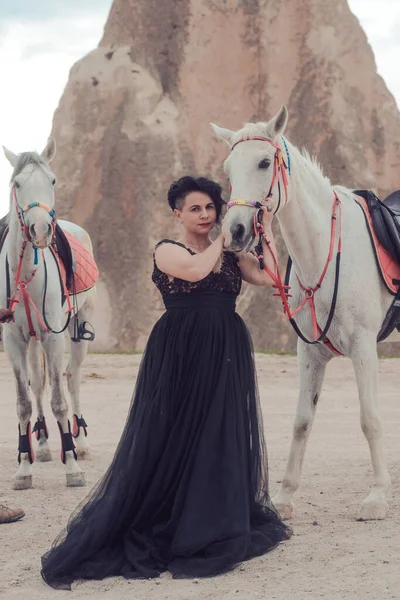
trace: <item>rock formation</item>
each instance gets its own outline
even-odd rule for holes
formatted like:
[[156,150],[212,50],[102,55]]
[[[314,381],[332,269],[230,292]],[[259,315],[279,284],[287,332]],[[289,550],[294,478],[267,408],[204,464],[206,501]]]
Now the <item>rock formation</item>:
[[[99,348],[142,349],[152,325],[163,310],[162,302],[151,281],[152,250],[157,240],[177,233],[166,203],[166,191],[171,180],[185,173],[206,174],[226,184],[221,168],[227,147],[213,138],[209,121],[235,130],[248,120],[267,120],[284,102],[289,107],[288,139],[316,154],[333,183],[373,188],[381,194],[400,187],[400,117],[394,99],[377,73],[372,51],[361,27],[344,0],[163,0],[114,0],[100,46],[72,67],[67,85],[54,118],[53,132],[59,149],[53,164],[58,178],[58,214],[85,226],[91,234],[101,274],[99,310],[96,319]],[[281,304],[268,290],[246,287],[238,306],[250,327],[256,349],[290,350],[296,341],[281,313]],[[281,244],[281,261],[284,265],[284,252]]]

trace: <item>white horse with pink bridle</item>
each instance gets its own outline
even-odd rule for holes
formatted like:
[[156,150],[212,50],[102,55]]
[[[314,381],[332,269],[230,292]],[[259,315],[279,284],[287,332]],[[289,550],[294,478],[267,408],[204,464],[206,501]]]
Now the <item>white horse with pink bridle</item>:
[[[353,192],[343,187],[333,187],[317,163],[282,137],[289,117],[285,106],[270,122],[249,124],[239,131],[232,131],[212,125],[216,135],[229,145],[231,152],[223,166],[231,181],[231,202],[223,223],[228,248],[234,251],[252,251],[257,245],[257,212],[261,201],[268,199],[268,209],[276,214],[284,241],[293,263],[290,284],[292,297],[289,304],[282,279],[273,272],[288,315],[293,317],[294,307],[302,306],[295,316],[298,332],[303,338],[298,340],[298,357],[300,380],[299,396],[290,453],[282,483],[274,502],[283,517],[290,518],[294,509],[293,496],[299,487],[305,450],[313,422],[328,361],[339,353],[352,359],[359,392],[361,426],[369,445],[373,472],[373,487],[362,503],[359,515],[362,519],[383,519],[387,512],[387,496],[390,486],[390,478],[382,452],[382,428],[378,405],[378,371],[377,336],[393,299],[381,280],[363,213],[355,201]],[[367,295],[360,292],[368,285]]]
[[[60,262],[54,249],[56,225],[54,188],[56,181],[49,165],[55,151],[54,141],[50,140],[42,153],[28,152],[17,155],[6,149],[5,154],[13,168],[10,196],[9,229],[0,253],[0,307],[12,309],[15,321],[3,325],[3,344],[14,372],[17,392],[17,412],[19,420],[19,466],[14,479],[14,489],[32,488],[32,465],[35,455],[31,438],[34,431],[39,443],[36,459],[42,461],[52,460],[47,440],[48,432],[43,405],[47,370],[51,387],[51,407],[59,427],[62,460],[65,464],[67,486],[85,486],[84,474],[77,461],[77,455],[84,458],[90,450],[86,437],[86,425],[80,408],[80,385],[81,367],[88,348],[88,337],[81,333],[82,325],[92,316],[96,295],[95,286],[80,294],[68,293],[60,274]],[[73,408],[73,425],[71,429],[63,379],[63,364],[65,345],[64,330],[72,340],[67,373],[67,380]],[[81,242],[91,257],[92,253],[91,241],[87,232],[73,223],[58,221],[59,226]],[[35,425],[31,427],[32,408],[31,391],[36,398],[37,418]]]

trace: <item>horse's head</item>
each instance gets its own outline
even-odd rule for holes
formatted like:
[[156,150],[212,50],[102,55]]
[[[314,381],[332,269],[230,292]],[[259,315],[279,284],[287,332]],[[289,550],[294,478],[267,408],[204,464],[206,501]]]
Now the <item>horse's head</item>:
[[54,187],[56,179],[48,164],[55,155],[55,141],[51,137],[41,155],[34,152],[27,152],[16,155],[8,149],[3,147],[5,155],[14,169],[11,180],[12,194],[11,202],[17,212],[22,227],[26,237],[36,248],[46,248],[52,243],[54,215]]
[[[233,251],[251,251],[255,246],[257,242],[254,224],[254,217],[262,201],[267,201],[267,210],[275,213],[285,204],[286,172],[287,164],[282,163],[281,143],[280,138],[286,127],[288,116],[287,108],[283,106],[277,115],[268,122],[264,123],[247,124],[242,130],[236,131],[221,128],[212,124],[215,134],[229,145],[231,152],[224,164],[224,170],[228,174],[231,185],[231,198],[228,204],[228,211],[223,221],[222,229],[225,235],[226,246]],[[282,153],[286,158],[285,148]]]

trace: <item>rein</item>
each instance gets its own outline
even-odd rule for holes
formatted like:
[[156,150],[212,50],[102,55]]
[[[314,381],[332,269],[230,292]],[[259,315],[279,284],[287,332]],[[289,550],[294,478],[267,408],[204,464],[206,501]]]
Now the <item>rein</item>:
[[[74,308],[71,303],[70,296],[60,275],[60,279],[62,289],[68,303],[67,320],[64,326],[60,331],[56,331],[48,324],[45,313],[45,305],[47,290],[47,265],[45,260],[44,251],[41,252],[45,271],[45,287],[43,299],[43,318],[30,295],[28,290],[28,286],[31,282],[38,271],[38,267],[35,268],[30,276],[24,280],[21,277],[23,261],[25,252],[28,242],[32,243],[34,251],[34,265],[38,265],[38,248],[33,244],[29,233],[29,229],[25,222],[25,213],[32,208],[37,207],[43,208],[48,212],[52,219],[52,239],[51,246],[56,247],[55,235],[56,225],[55,211],[42,203],[34,202],[22,208],[18,203],[15,185],[13,188],[13,197],[23,239],[16,274],[13,270],[15,290],[12,298],[8,292],[8,307],[11,311],[15,311],[15,305],[20,302],[20,296],[22,296],[29,329],[30,336],[38,340],[38,337],[34,328],[32,318],[31,309],[33,310],[38,320],[40,325],[46,333],[62,333],[68,326],[71,318],[71,314]],[[60,266],[57,251],[52,251],[57,267],[60,274]],[[9,289],[8,259],[6,260],[7,280],[7,289]]]
[[[323,342],[336,354],[341,354],[329,341],[326,337],[333,319],[336,307],[339,283],[342,239],[342,214],[341,201],[334,190],[334,200],[332,209],[330,242],[329,253],[322,272],[315,286],[304,286],[297,275],[297,279],[301,289],[304,293],[304,298],[296,309],[292,311],[289,303],[290,293],[289,279],[292,261],[289,257],[285,280],[283,281],[279,268],[277,258],[265,233],[262,222],[263,212],[262,203],[240,199],[230,201],[227,206],[228,211],[232,206],[245,206],[256,209],[253,222],[254,234],[258,241],[255,252],[260,264],[260,269],[266,271],[274,283],[273,288],[277,291],[273,295],[281,298],[284,312],[293,328],[302,341],[308,344],[317,344]],[[333,297],[325,327],[321,330],[317,321],[314,295],[321,287],[326,275],[329,265],[333,258],[337,225],[339,220],[339,232],[336,249],[335,279]],[[279,210],[281,198],[279,179],[281,174],[285,192],[285,206],[288,201],[288,190],[286,170],[290,171],[290,157],[287,145],[283,138],[288,160],[288,165],[283,161],[281,148],[266,137],[247,137],[238,141],[232,146],[231,151],[239,143],[250,140],[268,141],[276,150],[274,157],[274,171],[270,189],[266,201],[272,197],[274,184],[278,183],[279,201],[273,215]],[[310,307],[314,338],[310,340],[301,332],[294,318],[304,307],[308,303]],[[265,265],[263,253],[262,239],[265,243],[274,261],[275,273]]]

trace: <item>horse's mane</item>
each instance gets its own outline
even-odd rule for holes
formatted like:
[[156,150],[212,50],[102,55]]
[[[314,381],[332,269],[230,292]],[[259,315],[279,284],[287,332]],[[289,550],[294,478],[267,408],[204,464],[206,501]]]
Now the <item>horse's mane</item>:
[[318,160],[315,156],[311,156],[309,152],[303,147],[300,153],[303,158],[307,162],[309,167],[313,172],[329,182],[329,184],[331,184],[329,179],[324,173],[321,165],[318,161]]
[[255,123],[247,122],[243,127],[243,128],[235,132],[233,137],[231,141],[232,145],[238,141],[243,138],[248,137],[261,136],[267,125],[267,122],[259,122]]
[[30,164],[34,164],[40,167],[47,167],[47,164],[43,157],[36,152],[24,152],[17,155],[17,162],[15,166],[11,177],[11,181],[22,172],[25,167]]
[[9,221],[9,217],[10,213],[8,213],[0,219],[0,238],[1,236],[1,231],[8,225]]

